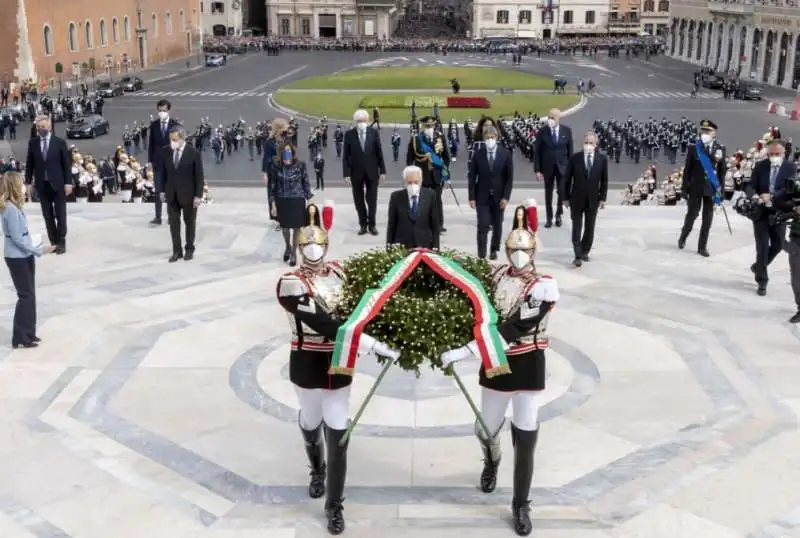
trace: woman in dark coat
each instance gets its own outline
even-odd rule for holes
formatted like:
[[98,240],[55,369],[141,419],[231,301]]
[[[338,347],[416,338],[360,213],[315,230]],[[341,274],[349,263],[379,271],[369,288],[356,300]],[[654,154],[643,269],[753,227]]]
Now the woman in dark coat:
[[[268,136],[264,142],[263,151],[262,170],[265,176],[265,182],[268,192],[268,204],[271,209],[273,205],[273,201],[271,197],[272,188],[270,187],[271,183],[270,172],[272,164],[278,153],[277,147],[288,138],[289,125],[287,121],[281,118],[277,118],[270,123]],[[273,215],[270,210],[270,218],[277,221],[277,216]]]
[[307,171],[306,163],[298,159],[296,147],[286,140],[276,146],[277,153],[270,166],[269,173],[269,195],[271,207],[271,215],[278,219],[285,243],[284,262],[288,262],[292,266],[296,265],[296,238],[298,230],[305,225],[306,207],[306,201],[312,197]]

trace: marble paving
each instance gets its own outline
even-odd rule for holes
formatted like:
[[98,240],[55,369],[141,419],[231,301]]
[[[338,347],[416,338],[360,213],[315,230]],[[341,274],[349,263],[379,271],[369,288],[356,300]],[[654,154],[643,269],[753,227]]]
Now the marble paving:
[[[296,399],[287,378],[288,324],[275,299],[275,280],[283,272],[281,236],[268,226],[261,191],[217,191],[217,204],[201,208],[197,259],[168,265],[169,231],[147,227],[151,207],[115,204],[70,206],[69,253],[40,259],[37,267],[41,346],[33,350],[9,350],[14,293],[6,272],[0,279],[0,538],[318,538],[326,535],[320,502],[306,498],[307,469],[296,423]],[[709,260],[674,247],[683,209],[608,207],[600,216],[593,262],[572,269],[568,227],[541,232],[539,266],[558,280],[563,297],[550,326],[554,338],[533,491],[538,538],[800,538],[800,436],[796,421],[800,405],[800,331],[785,322],[793,312],[785,258],[774,263],[768,297],[757,297],[748,268],[754,256],[749,222],[731,214],[735,235],[729,236],[721,218],[715,220]],[[502,462],[498,491],[486,496],[476,488],[481,459],[468,406],[450,380],[429,371],[419,378],[393,370],[364,417],[351,445],[346,510],[349,537],[463,538],[513,535],[507,520],[511,491],[511,457]],[[343,258],[381,239],[357,237],[348,191],[335,189],[325,194],[337,202],[332,252]],[[474,215],[448,203],[446,245],[474,250]],[[366,363],[355,379],[351,407],[355,410],[377,374],[377,365]],[[477,394],[476,364],[459,366],[471,392]],[[34,232],[43,229],[37,207],[28,210]],[[502,436],[506,456],[512,454],[508,432]],[[532,193],[516,192],[515,202]]]

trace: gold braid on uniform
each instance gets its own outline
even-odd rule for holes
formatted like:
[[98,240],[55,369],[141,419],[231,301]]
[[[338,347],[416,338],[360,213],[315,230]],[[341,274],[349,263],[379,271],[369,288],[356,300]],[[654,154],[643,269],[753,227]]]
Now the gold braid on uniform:
[[426,163],[428,171],[432,170],[433,166],[432,160],[430,154],[426,152],[424,153],[419,153],[417,147],[417,139],[418,135],[415,135],[412,139],[412,144],[415,156],[415,161],[421,164]]

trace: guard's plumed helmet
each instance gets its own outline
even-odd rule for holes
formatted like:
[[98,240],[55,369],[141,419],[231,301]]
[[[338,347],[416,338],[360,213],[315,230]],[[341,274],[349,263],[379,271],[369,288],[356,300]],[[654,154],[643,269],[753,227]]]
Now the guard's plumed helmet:
[[506,249],[509,256],[515,251],[521,250],[530,251],[535,251],[536,247],[536,234],[538,231],[538,209],[535,199],[529,199],[523,204],[516,207],[514,214],[514,220],[512,229],[506,241]]
[[300,229],[297,238],[297,244],[301,247],[311,244],[315,244],[323,246],[327,248],[329,242],[328,233],[332,226],[333,222],[333,201],[326,201],[323,205],[322,210],[315,204],[309,204],[306,210],[306,225]]

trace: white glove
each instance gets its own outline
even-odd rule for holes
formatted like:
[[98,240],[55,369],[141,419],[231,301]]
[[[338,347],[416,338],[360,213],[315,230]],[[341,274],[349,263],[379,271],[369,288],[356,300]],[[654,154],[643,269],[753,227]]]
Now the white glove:
[[385,344],[364,333],[362,333],[360,340],[359,353],[373,353],[395,360],[399,359],[400,353],[397,351],[392,349]]
[[441,356],[442,366],[446,368],[456,362],[471,358],[478,358],[475,340],[466,345],[455,349],[444,352]]

